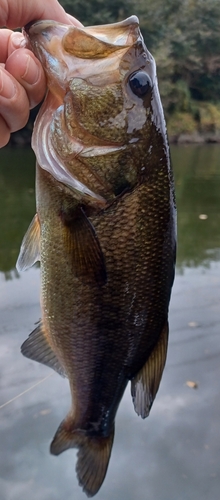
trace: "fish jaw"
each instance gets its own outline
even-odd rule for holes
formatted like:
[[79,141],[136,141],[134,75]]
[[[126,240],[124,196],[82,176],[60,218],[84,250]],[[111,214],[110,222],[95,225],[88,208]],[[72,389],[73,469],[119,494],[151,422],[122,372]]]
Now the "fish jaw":
[[[121,22],[115,24],[81,28],[65,25],[52,21],[39,21],[35,23],[27,25],[23,30],[27,45],[31,49],[42,64],[45,70],[48,81],[48,86],[52,92],[58,96],[63,97],[68,86],[69,79],[74,77],[87,78],[93,74],[93,78],[98,77],[102,73],[108,72],[108,79],[114,74],[118,72],[121,56],[131,47],[142,39],[139,28],[139,21],[136,16],[133,16]],[[99,60],[98,64],[94,65],[94,62]]]

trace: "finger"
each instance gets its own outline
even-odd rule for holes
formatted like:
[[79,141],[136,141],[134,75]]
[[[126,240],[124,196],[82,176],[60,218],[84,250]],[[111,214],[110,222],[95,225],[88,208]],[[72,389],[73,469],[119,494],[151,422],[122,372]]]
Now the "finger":
[[8,52],[7,56],[8,58],[11,54],[11,53],[20,48],[25,48],[26,46],[26,41],[23,34],[20,32],[14,32],[10,30],[5,30],[9,32],[8,43]]
[[5,65],[5,69],[20,83],[25,90],[27,94],[29,102],[29,107],[32,108],[36,106],[43,98],[45,94],[46,90],[46,78],[40,63],[37,59],[32,52],[27,49],[17,49],[11,54],[7,60]]
[[5,121],[1,115],[0,116],[0,148],[4,147],[9,141],[10,139],[10,130],[7,125]]
[[5,69],[1,67],[0,70],[0,108],[1,116],[4,120],[11,133],[23,127],[27,122],[29,115],[29,102],[28,97],[25,90]]
[[[13,1],[15,0],[1,0],[0,11],[0,21],[2,26],[6,26],[12,29],[23,26],[28,23],[35,20],[48,19],[54,20],[59,22],[68,24],[69,19],[65,11],[62,7],[57,0],[25,0],[18,2]],[[72,22],[77,26],[82,26],[80,22],[72,17],[73,21]]]
[[74,17],[71,15],[67,13],[66,12],[66,16],[69,22],[68,23],[66,19],[66,24],[70,24],[74,25],[78,27],[83,27],[83,24]]
[[4,63],[6,60],[8,56],[8,44],[12,31],[7,29],[1,29],[0,34],[0,63]]

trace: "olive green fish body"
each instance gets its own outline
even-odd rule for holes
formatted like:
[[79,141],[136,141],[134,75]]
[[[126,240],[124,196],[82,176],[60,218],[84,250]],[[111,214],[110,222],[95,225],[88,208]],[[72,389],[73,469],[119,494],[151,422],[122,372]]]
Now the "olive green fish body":
[[47,74],[49,91],[36,122],[33,143],[37,159],[36,193],[37,213],[23,241],[18,262],[18,269],[24,269],[41,259],[41,297],[42,321],[22,346],[23,355],[46,364],[68,378],[72,397],[72,405],[69,413],[58,429],[51,446],[51,453],[58,454],[70,447],[78,447],[78,460],[76,468],[79,481],[87,495],[92,496],[98,491],[105,477],[114,437],[114,422],[117,409],[127,384],[131,379],[131,390],[135,411],[144,418],[148,415],[159,386],[166,358],[168,335],[168,308],[174,276],[175,252],[175,205],[173,183],[165,126],[157,86],[154,60],[147,50],[139,31],[136,16],[123,22],[109,26],[80,29],[49,22],[35,24],[27,29],[27,36],[32,48],[43,64]]
[[[125,195],[100,214],[90,218],[105,257],[106,283],[100,283],[95,280],[90,283],[85,270],[85,275],[77,276],[77,270],[73,267],[72,256],[66,249],[62,212],[63,206],[67,206],[66,195],[60,196],[59,188],[53,180],[54,189],[51,189],[50,176],[40,168],[38,173],[40,194],[38,213],[42,232],[41,253],[42,299],[44,314],[44,323],[49,333],[51,344],[67,374],[71,384],[76,407],[81,400],[84,408],[82,414],[86,413],[86,424],[82,420],[79,425],[85,428],[94,417],[94,412],[100,415],[100,406],[104,406],[104,413],[114,404],[112,419],[118,404],[115,400],[119,379],[124,389],[127,382],[140,370],[156,343],[167,318],[170,286],[173,278],[173,261],[170,257],[169,236],[170,209],[161,202],[161,215],[167,210],[167,225],[158,212],[159,200],[155,199],[154,207],[152,189],[143,184],[132,192]],[[163,289],[168,275],[170,280],[167,292]],[[45,214],[41,197],[48,200]],[[89,410],[86,402],[93,403]],[[112,423],[105,423],[110,428]],[[81,381],[80,376],[81,370],[83,376]],[[101,424],[99,430],[102,434]]]

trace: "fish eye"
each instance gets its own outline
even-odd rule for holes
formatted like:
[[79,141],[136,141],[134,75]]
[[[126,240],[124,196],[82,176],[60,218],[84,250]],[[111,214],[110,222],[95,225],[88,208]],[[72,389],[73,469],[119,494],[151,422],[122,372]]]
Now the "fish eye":
[[129,84],[132,91],[136,96],[140,97],[140,98],[145,96],[152,88],[152,83],[151,79],[147,73],[143,71],[138,71],[130,75],[129,80]]

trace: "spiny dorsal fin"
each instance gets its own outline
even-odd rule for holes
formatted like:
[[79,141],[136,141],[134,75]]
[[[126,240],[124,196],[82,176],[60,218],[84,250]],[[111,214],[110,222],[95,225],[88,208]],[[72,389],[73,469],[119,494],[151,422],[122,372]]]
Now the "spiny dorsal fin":
[[80,429],[74,429],[74,421],[71,422],[71,416],[68,416],[60,425],[51,444],[50,450],[52,454],[57,455],[70,448],[78,448],[79,450],[77,456],[78,458],[76,466],[76,470],[79,483],[88,497],[94,496],[100,488],[104,480],[108,467],[114,436],[114,426],[110,435],[106,437],[100,436],[90,436]]
[[131,393],[136,413],[145,419],[149,414],[152,405],[159,387],[166,360],[168,340],[168,322],[166,322],[158,341],[155,347],[147,361],[143,367],[131,381]]
[[23,239],[20,250],[16,265],[17,269],[19,272],[27,270],[30,267],[36,262],[40,260],[40,226],[39,219],[36,213]]
[[26,341],[22,344],[21,349],[22,354],[26,357],[44,364],[58,372],[61,376],[65,377],[65,370],[61,365],[56,355],[53,351],[46,338],[43,328],[42,322],[40,322],[36,329],[31,333]]
[[104,258],[102,250],[94,228],[84,212],[82,208],[63,210],[61,214],[61,219],[63,223],[64,231],[64,243],[65,247],[72,257],[73,270],[76,276],[86,282],[93,283],[97,283],[100,285],[105,285],[107,277]]

